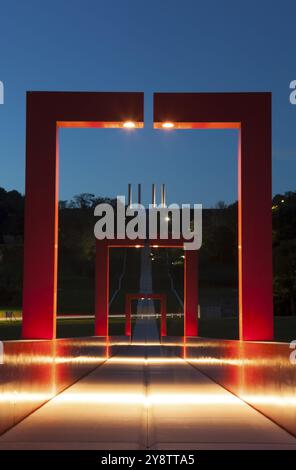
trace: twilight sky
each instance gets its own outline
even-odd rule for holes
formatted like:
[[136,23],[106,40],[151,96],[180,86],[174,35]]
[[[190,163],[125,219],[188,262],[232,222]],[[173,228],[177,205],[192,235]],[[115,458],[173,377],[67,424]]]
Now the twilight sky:
[[24,192],[25,162],[25,91],[30,90],[125,91],[145,91],[145,129],[133,131],[88,129],[75,130],[63,129],[60,136],[60,199],[68,199],[79,192],[90,192],[104,196],[113,196],[126,193],[127,184],[141,182],[146,201],[150,198],[151,182],[167,184],[167,202],[200,202],[210,207],[220,200],[231,202],[237,198],[236,163],[237,136],[235,131],[175,131],[165,132],[152,129],[152,94],[157,91],[273,91],[273,193],[296,190],[296,107],[289,103],[289,83],[296,78],[295,46],[296,34],[295,24],[296,4],[294,0],[275,2],[266,1],[198,0],[104,0],[57,0],[46,1],[0,0],[0,77],[5,89],[5,104],[0,106],[0,186]]

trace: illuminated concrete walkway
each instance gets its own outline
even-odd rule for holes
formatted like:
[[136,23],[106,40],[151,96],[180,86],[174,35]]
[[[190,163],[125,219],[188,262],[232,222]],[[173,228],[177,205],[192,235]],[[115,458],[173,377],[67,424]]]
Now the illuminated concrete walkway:
[[154,344],[156,329],[154,320],[139,320],[136,327],[137,337],[131,346],[120,346],[118,353],[87,376],[60,394],[6,433],[0,439],[0,449],[166,449],[296,449],[296,440],[275,424],[199,372],[174,353],[174,349]]

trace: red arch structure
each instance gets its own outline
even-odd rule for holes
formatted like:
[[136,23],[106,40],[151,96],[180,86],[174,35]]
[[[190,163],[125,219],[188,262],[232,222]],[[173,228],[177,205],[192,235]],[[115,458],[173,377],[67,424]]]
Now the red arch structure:
[[161,308],[161,324],[160,333],[161,337],[166,336],[166,327],[167,305],[167,301],[166,294],[161,293],[159,294],[144,294],[139,293],[135,294],[126,294],[125,301],[125,313],[126,317],[125,330],[125,336],[131,336],[131,325],[132,303],[133,300],[142,299],[146,299],[159,300]]
[[126,93],[76,92],[27,92],[26,141],[26,185],[25,208],[24,269],[23,300],[23,321],[22,334],[23,338],[42,339],[53,339],[56,335],[57,283],[58,225],[59,141],[59,129],[64,128],[122,128],[125,121],[133,121],[136,127],[143,127],[143,117],[144,97],[143,93]]
[[154,128],[162,129],[163,123],[169,121],[174,123],[174,129],[237,129],[238,133],[238,253],[239,264],[238,268],[239,278],[239,335],[241,340],[273,340],[272,258],[271,171],[271,93],[155,93],[154,98]]
[[[95,298],[95,335],[100,336],[108,336],[109,298],[109,254],[110,248],[142,248],[148,243],[151,248],[184,248],[184,239],[170,239],[166,240],[160,239],[152,239],[143,241],[138,239],[132,240],[125,238],[126,239],[102,240],[96,240],[96,269]],[[198,254],[197,250],[184,250],[184,336],[197,336],[198,332]]]
[[[239,308],[240,340],[271,340],[273,335],[272,260],[271,177],[271,93],[155,93],[154,98],[154,127],[160,129],[165,121],[172,121],[177,129],[237,129],[239,137],[238,154],[238,239],[239,275]],[[56,324],[58,226],[58,132],[60,128],[77,127],[120,128],[126,120],[133,120],[137,127],[143,127],[143,93],[55,92],[28,92],[27,97],[26,168],[23,311],[23,338],[50,339],[55,338]],[[185,250],[185,304],[184,308],[185,332],[188,336],[197,334],[196,306],[197,290],[189,273],[194,272],[196,252]],[[106,294],[101,302],[97,298],[96,314],[96,334],[107,332]],[[97,251],[103,263],[100,273],[108,272],[108,244],[100,244]],[[100,279],[101,286],[108,286],[107,275]],[[98,318],[103,318],[103,327],[99,327]]]

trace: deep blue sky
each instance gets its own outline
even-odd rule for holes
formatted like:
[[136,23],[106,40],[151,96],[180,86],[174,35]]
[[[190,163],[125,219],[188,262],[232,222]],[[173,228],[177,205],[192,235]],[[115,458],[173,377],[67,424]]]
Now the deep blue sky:
[[120,130],[62,130],[60,142],[60,199],[67,199],[80,192],[93,192],[98,195],[114,195],[124,193],[128,182],[144,184],[145,193],[150,195],[151,182],[166,182],[168,190],[168,202],[201,202],[209,207],[220,199],[230,202],[236,199],[236,157],[237,139],[235,131],[182,131],[164,132],[152,130],[152,95],[154,91],[273,91],[273,193],[296,189],[296,107],[289,104],[289,82],[296,78],[295,46],[296,38],[296,1],[273,2],[269,1],[150,0],[42,1],[0,1],[0,79],[5,85],[5,104],[0,106],[0,186],[24,192],[25,148],[25,91],[31,90],[145,91],[145,129],[131,132]]

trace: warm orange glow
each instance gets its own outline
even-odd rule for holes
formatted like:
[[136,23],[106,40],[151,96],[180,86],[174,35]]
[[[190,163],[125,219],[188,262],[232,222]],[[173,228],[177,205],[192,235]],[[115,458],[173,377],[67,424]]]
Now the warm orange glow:
[[[127,366],[133,364],[151,365],[156,364],[182,364],[183,359],[176,357],[156,357],[152,358],[138,357],[122,357],[118,356],[120,357],[109,358],[109,363],[116,364],[122,364]],[[154,346],[158,343],[153,343],[150,345]],[[143,346],[146,346],[146,343],[143,343]]]
[[56,396],[57,391],[54,388],[51,393],[33,392],[28,391],[28,392],[23,391],[17,392],[18,391],[5,392],[0,393],[0,403],[11,403],[18,404],[31,403],[35,404],[35,403],[48,401],[52,399]]
[[176,127],[174,126],[176,125],[172,122],[166,122],[162,123],[162,128],[169,129]]
[[[240,129],[241,126],[240,122],[173,122],[175,123],[167,122],[154,122],[153,127],[157,129],[168,129],[172,128],[177,129]],[[172,126],[165,126],[165,124],[172,124]]]
[[240,405],[240,400],[234,396],[228,393],[222,394],[188,393],[171,393],[169,389],[161,393],[150,393],[147,395],[143,393],[128,393],[110,391],[103,393],[75,393],[61,394],[54,398],[55,403],[72,403],[76,404],[83,403],[102,404],[137,405],[141,405],[147,408],[154,405],[170,406],[171,405],[179,405],[183,406],[187,405]]
[[[96,364],[98,365],[107,360],[108,358],[107,350],[108,346],[106,344],[105,348],[105,354],[101,356],[94,356],[80,355],[76,357],[68,356],[56,356],[37,354],[33,356],[29,354],[22,353],[22,357],[24,361],[30,361],[31,364],[47,365],[51,365],[68,364]],[[5,353],[5,361],[8,363],[12,363],[16,355]],[[98,344],[94,344],[94,346],[98,347]]]
[[131,121],[127,121],[123,123],[123,127],[129,129],[135,128],[136,127],[135,122]]
[[129,121],[123,121],[125,122],[119,121],[91,121],[93,122],[87,121],[56,121],[57,128],[115,128],[143,128],[144,126],[143,122]]

